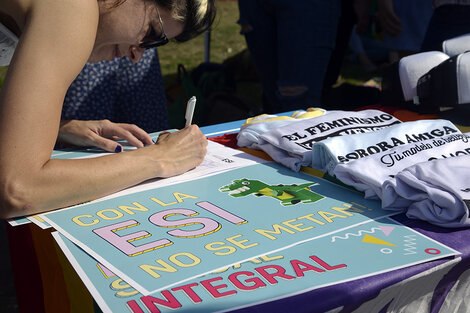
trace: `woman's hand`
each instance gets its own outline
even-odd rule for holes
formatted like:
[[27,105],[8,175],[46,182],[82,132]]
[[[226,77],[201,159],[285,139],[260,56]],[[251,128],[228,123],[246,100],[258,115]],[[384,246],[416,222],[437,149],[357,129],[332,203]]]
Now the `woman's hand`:
[[179,131],[173,133],[163,132],[158,138],[156,144],[152,147],[148,147],[146,148],[157,149],[154,155],[152,154],[157,163],[156,172],[157,177],[169,177],[181,174],[194,168],[202,162],[206,154],[207,140],[200,130],[198,126],[194,125],[190,125]]
[[59,130],[58,141],[61,143],[71,144],[77,146],[94,146],[105,150],[109,152],[120,152],[123,150],[121,145],[114,140],[127,140],[128,143],[138,148],[148,145],[153,144],[151,137],[143,130],[136,125],[123,123],[114,123],[107,120],[86,121],[74,120],[69,120],[65,121],[61,121]]

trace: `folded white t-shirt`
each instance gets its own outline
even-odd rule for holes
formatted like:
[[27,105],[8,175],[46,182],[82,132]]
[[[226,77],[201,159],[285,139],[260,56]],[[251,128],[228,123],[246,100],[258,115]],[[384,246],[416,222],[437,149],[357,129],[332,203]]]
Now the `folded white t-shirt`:
[[282,116],[263,114],[247,119],[241,127],[237,137],[237,145],[240,147],[244,147],[261,150],[258,146],[260,135],[274,129],[287,125],[298,122],[303,119],[318,117],[326,113],[326,110],[319,108],[308,108],[307,111],[302,110],[296,111],[290,116]]
[[418,121],[408,122],[402,123],[373,132],[362,134],[329,138],[314,144],[312,151],[312,167],[334,175],[334,170],[337,164],[359,159],[364,157],[391,150],[398,146],[413,143],[419,143],[422,141],[430,139],[439,139],[454,134],[461,134],[457,127],[448,120],[420,120]]
[[453,134],[445,137],[434,139],[430,139],[418,142],[399,146],[393,149],[382,152],[343,164],[338,164],[333,171],[335,177],[345,184],[355,187],[356,189],[365,193],[365,198],[377,199],[382,197],[382,185],[387,179],[391,179],[400,171],[410,166],[423,162],[444,158],[449,158],[462,155],[470,155],[470,134]]
[[466,227],[470,226],[469,212],[470,204],[470,155],[461,155],[461,156],[420,163],[407,168],[397,174],[394,179],[388,180],[383,184],[382,205],[383,209],[398,210],[400,211],[405,210],[408,217],[427,221],[433,224],[445,227]]
[[377,110],[365,110],[360,112],[346,111],[331,111],[321,116],[310,119],[303,120],[298,122],[271,130],[260,135],[259,140],[259,147],[271,156],[275,161],[284,165],[295,171],[299,171],[301,166],[311,166],[311,151],[313,144],[326,138],[354,134],[371,132],[400,123],[402,122],[390,114]]

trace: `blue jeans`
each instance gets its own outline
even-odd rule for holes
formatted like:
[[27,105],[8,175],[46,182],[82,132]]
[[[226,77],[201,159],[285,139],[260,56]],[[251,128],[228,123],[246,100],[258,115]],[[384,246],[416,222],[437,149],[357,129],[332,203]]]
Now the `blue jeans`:
[[144,54],[140,62],[134,64],[127,58],[116,58],[111,61],[104,61],[96,63],[87,63],[81,72],[70,86],[66,95],[62,111],[62,119],[93,120],[109,119],[114,122],[118,122],[135,124],[148,132],[153,132],[168,129],[168,116],[165,90],[156,49],[149,49]]
[[241,33],[245,36],[248,47],[261,82],[265,99],[265,112],[270,113],[321,106],[321,95],[323,80],[335,43],[337,26],[340,13],[340,0],[239,0],[240,18],[238,22],[242,29]]

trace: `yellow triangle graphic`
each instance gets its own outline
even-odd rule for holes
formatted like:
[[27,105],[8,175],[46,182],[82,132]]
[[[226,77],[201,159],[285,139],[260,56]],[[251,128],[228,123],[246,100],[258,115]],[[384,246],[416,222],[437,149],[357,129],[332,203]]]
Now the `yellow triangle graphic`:
[[362,242],[368,243],[379,244],[393,246],[397,246],[395,245],[380,239],[366,234],[363,239]]

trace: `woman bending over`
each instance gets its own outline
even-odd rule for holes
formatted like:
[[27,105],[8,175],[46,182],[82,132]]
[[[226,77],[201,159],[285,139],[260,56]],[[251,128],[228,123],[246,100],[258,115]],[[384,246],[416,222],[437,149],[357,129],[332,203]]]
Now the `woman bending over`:
[[[170,39],[186,41],[203,32],[212,24],[215,14],[215,0],[9,0],[0,2],[0,65],[9,65],[0,96],[0,218],[9,218],[43,212],[98,198],[152,178],[178,175],[200,164],[205,156],[207,143],[206,139],[197,126],[192,125],[172,134],[164,133],[154,145],[149,135],[137,126],[128,124],[117,124],[105,121],[74,121],[60,124],[61,109],[67,89],[86,63],[128,56],[133,62],[138,62],[145,50],[167,43]],[[79,145],[96,145],[111,151],[119,152],[120,145],[113,141],[105,139],[113,137],[125,139],[139,149],[123,153],[118,153],[98,158],[69,160],[51,159],[51,154],[57,139]]]

